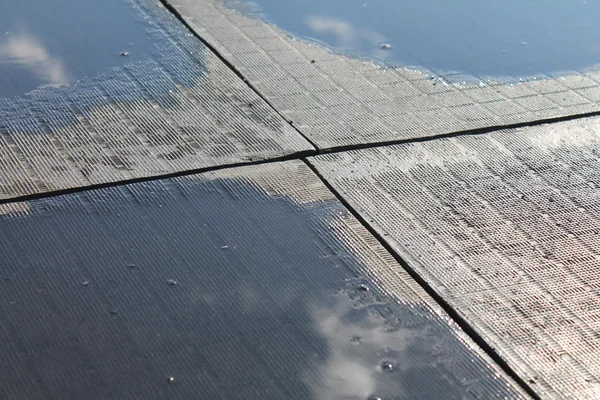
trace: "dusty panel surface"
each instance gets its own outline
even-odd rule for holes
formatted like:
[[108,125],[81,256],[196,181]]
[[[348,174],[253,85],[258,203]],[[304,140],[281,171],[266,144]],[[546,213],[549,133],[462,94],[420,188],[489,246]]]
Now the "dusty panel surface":
[[[11,28],[0,36],[0,56],[2,76],[0,82],[0,198],[6,199],[29,194],[171,173],[282,156],[313,149],[302,137],[196,38],[170,13],[157,2],[150,0],[108,0],[106,6],[110,12],[95,10],[92,3],[78,2],[73,8],[69,5],[76,0],[63,0],[53,3],[56,8],[47,12],[25,10],[21,16],[32,18],[24,22],[12,14],[23,8],[17,0],[10,0],[2,5],[2,19],[8,18]],[[76,22],[93,15],[88,28]],[[97,43],[96,31],[101,31],[105,42]],[[20,31],[19,24],[27,26]]]
[[357,210],[433,289],[463,316],[476,330],[542,398],[597,399],[600,395],[600,297],[600,167],[598,157],[600,149],[600,119],[583,119],[576,121],[476,136],[468,136],[314,157],[310,160],[337,191]]
[[110,398],[345,399],[524,399],[507,377],[437,306],[366,230],[336,200],[304,163],[288,162],[115,187],[21,203],[0,204],[0,310],[3,316],[0,322],[0,397],[13,399],[60,398]]
[[512,83],[495,82],[455,84],[437,76],[406,68],[385,68],[372,61],[338,54],[318,45],[296,39],[266,22],[227,8],[218,0],[168,0],[171,4],[200,36],[210,43],[247,78],[289,120],[322,148],[418,138],[441,134],[591,112],[600,110],[599,102],[598,73]]

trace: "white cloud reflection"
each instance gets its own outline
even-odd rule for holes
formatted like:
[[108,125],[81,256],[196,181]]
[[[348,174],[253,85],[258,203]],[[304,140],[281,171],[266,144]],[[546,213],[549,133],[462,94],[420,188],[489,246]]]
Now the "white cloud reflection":
[[385,36],[379,32],[355,28],[352,24],[337,18],[318,16],[309,16],[306,20],[307,26],[316,33],[321,34],[333,34],[335,37],[334,47],[345,50],[361,50],[365,48],[371,49],[370,55],[382,59],[389,57],[389,51],[382,49],[381,45],[385,40]]
[[[391,392],[397,396],[405,391],[403,387],[403,381],[397,374],[409,368],[402,359],[402,355],[420,332],[407,329],[387,329],[382,318],[365,308],[357,308],[349,298],[341,296],[334,308],[313,307],[312,313],[317,330],[326,341],[328,351],[327,358],[319,367],[318,374],[321,378],[318,386],[311,382],[314,398],[318,400],[334,399],[347,400],[363,400],[376,393]],[[388,372],[382,371],[381,364],[386,361],[394,363],[394,370]]]
[[8,39],[0,43],[0,62],[13,62],[24,66],[30,70],[39,80],[43,82],[42,86],[59,86],[66,85],[70,80],[69,76],[62,62],[59,58],[51,56],[40,40],[28,33],[21,33],[14,35],[7,35]]

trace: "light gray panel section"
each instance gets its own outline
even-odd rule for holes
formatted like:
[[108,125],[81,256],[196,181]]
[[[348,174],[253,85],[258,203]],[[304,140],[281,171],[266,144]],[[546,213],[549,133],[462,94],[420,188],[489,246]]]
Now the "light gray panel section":
[[600,274],[600,119],[592,118],[530,128],[318,156],[310,160],[325,178],[435,291],[467,320],[475,329],[542,398],[597,399],[600,395],[600,302],[599,298]]

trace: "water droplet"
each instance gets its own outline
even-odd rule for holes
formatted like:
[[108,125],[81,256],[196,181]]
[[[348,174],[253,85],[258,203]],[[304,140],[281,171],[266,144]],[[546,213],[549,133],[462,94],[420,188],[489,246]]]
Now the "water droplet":
[[118,313],[118,309],[114,308],[116,309],[112,309],[110,312],[111,315],[116,315]]
[[126,51],[124,51],[119,54],[122,56],[127,56],[130,54]]
[[383,49],[390,49],[392,46],[390,44],[386,43],[382,43],[380,47]]
[[167,284],[172,286],[177,285],[177,281],[173,280],[174,279],[169,279],[168,281],[167,279]]
[[89,284],[89,282],[87,281],[83,281],[82,284],[82,286],[88,286]]
[[226,245],[223,246],[221,246],[221,249],[227,249],[230,247]]
[[367,400],[382,400],[384,399],[380,396],[376,395],[372,395],[368,397]]
[[527,46],[527,42],[521,42],[521,46]]
[[134,264],[128,264],[128,268],[132,269],[137,267],[136,266],[135,264]]
[[351,338],[351,342],[354,344],[360,344],[360,343],[362,339],[360,336],[354,336]]
[[392,362],[388,361],[383,361],[381,365],[382,370],[388,372],[393,370],[394,368],[394,366]]
[[369,287],[364,284],[360,284],[358,287],[358,290],[362,292],[368,292],[370,290]]
[[167,378],[167,382],[169,383],[173,383],[175,380],[176,379],[172,376],[170,376]]

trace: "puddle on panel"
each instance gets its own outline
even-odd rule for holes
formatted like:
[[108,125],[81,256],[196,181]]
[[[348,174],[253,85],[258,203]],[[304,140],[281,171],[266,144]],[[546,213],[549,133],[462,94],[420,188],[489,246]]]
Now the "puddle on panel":
[[122,66],[126,62],[138,61],[148,57],[152,48],[152,39],[142,21],[132,10],[130,4],[122,0],[107,0],[99,2],[90,0],[6,0],[0,3],[0,97],[20,96],[32,90],[47,87],[60,87],[81,79],[93,77],[112,67]]
[[[0,213],[0,246],[4,251],[0,264],[0,311],[11,324],[0,326],[0,349],[10,362],[1,364],[0,395],[9,398],[19,394],[51,393],[62,398],[100,398],[136,396],[146,398],[214,398],[243,399],[441,399],[520,398],[501,376],[458,336],[456,330],[415,293],[397,301],[382,294],[365,272],[364,259],[381,260],[371,249],[366,254],[341,238],[356,235],[349,227],[353,220],[340,204],[315,198],[314,203],[265,192],[263,183],[249,178],[225,178],[219,175],[150,182],[41,200]],[[291,182],[289,190],[299,192],[297,183]],[[372,239],[358,237],[358,243]]]
[[240,0],[226,0],[225,5],[264,18],[296,36],[320,42],[336,49],[378,59],[390,65],[414,66],[439,73],[450,78],[454,75],[480,78],[515,78],[568,73],[594,67],[600,62],[600,25],[596,23],[600,11],[600,1],[531,0],[486,1],[466,0],[451,1],[439,0],[289,0],[259,0],[255,2]]

